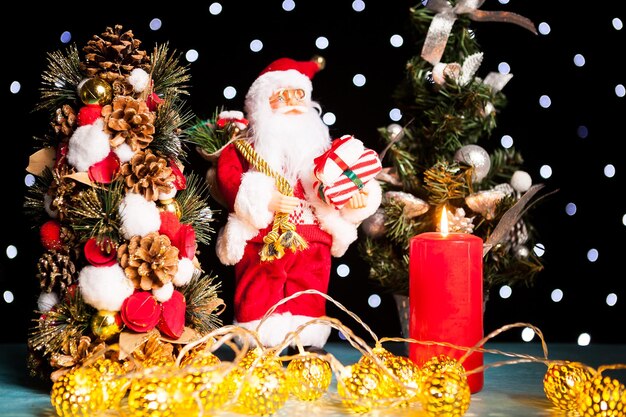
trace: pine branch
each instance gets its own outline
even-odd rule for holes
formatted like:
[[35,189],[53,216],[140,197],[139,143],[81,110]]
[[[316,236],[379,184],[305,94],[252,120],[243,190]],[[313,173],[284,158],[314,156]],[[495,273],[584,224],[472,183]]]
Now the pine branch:
[[213,283],[216,277],[206,276],[201,276],[196,272],[188,284],[182,287],[181,291],[187,301],[185,321],[194,329],[201,334],[205,334],[221,326],[222,322],[218,316],[223,311],[224,303],[217,295],[221,282]]
[[224,129],[218,127],[216,122],[219,114],[223,109],[218,107],[210,119],[206,120],[198,119],[193,124],[186,132],[186,141],[195,145],[208,155],[214,155],[230,141],[236,133],[232,130],[233,124],[227,124]]
[[97,238],[100,241],[106,238],[113,242],[119,242],[121,238],[121,220],[119,212],[119,206],[124,195],[124,181],[118,178],[107,187],[89,188],[79,192],[68,201],[67,214],[67,220],[72,226],[78,237],[78,241],[83,242],[93,237]]
[[67,292],[65,297],[50,310],[45,312],[41,311],[37,311],[38,317],[33,320],[36,324],[31,330],[29,337],[29,345],[37,351],[43,351],[44,356],[48,356],[59,352],[64,344],[71,339],[77,339],[86,334],[89,328],[91,317],[93,313],[93,308],[87,305],[79,294],[79,290],[73,293]]
[[214,212],[207,203],[210,201],[210,191],[207,183],[192,172],[186,179],[186,188],[182,190],[178,193],[176,198],[181,208],[181,223],[190,224],[195,231],[197,243],[208,245],[214,232],[211,224],[214,220]]
[[184,160],[186,155],[182,147],[182,140],[181,136],[185,134],[183,127],[189,123],[194,117],[193,113],[185,108],[187,104],[173,96],[166,96],[163,103],[158,107],[154,124],[155,130],[155,134],[151,143],[150,147],[160,154],[169,159],[177,159]]
[[42,74],[41,101],[35,106],[35,110],[43,110],[41,109],[53,110],[61,104],[77,100],[77,86],[84,77],[79,67],[80,59],[76,45],[72,45],[64,52],[58,51],[47,54],[48,67]]
[[165,43],[157,46],[151,56],[152,70],[151,76],[154,83],[153,90],[164,97],[171,96],[189,95],[188,91],[190,78],[189,69],[189,65],[181,65],[179,59],[181,55],[174,51],[170,54],[169,47],[169,43]]
[[440,161],[432,167],[424,172],[424,187],[429,191],[429,203],[438,206],[446,204],[448,201],[462,199],[468,194],[468,173],[469,169],[454,162]]

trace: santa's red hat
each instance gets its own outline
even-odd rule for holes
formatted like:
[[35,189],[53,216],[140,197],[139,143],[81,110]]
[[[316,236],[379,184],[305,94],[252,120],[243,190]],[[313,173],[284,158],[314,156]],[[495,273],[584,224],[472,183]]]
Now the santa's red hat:
[[289,58],[284,57],[274,61],[263,70],[249,88],[245,101],[245,109],[247,113],[254,113],[262,106],[266,106],[269,110],[269,97],[277,90],[281,88],[298,88],[305,91],[305,100],[310,101],[311,99],[312,85],[311,80],[318,71],[324,68],[325,62],[322,57],[315,57],[308,61],[299,61]]

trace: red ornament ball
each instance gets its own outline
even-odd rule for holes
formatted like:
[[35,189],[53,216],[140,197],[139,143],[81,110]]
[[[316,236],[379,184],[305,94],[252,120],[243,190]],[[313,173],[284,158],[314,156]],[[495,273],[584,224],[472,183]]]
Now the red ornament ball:
[[59,222],[55,220],[49,220],[43,224],[40,229],[40,238],[41,242],[45,249],[50,250],[59,250],[62,248],[61,231],[61,226]]
[[77,117],[77,122],[79,126],[91,125],[98,119],[100,118],[101,114],[102,107],[98,104],[89,104],[80,108]]

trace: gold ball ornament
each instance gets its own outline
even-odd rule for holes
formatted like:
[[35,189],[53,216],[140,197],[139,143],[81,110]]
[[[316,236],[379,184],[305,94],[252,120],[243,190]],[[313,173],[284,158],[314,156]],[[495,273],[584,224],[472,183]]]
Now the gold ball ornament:
[[90,366],[99,373],[99,380],[102,385],[102,391],[103,395],[102,404],[102,410],[119,409],[122,400],[125,396],[128,390],[130,384],[130,380],[124,376],[125,370],[120,362],[111,360],[107,358],[101,357]]
[[435,356],[422,364],[420,371],[422,380],[427,377],[435,373],[452,372],[456,373],[460,376],[465,377],[466,371],[462,364],[455,359],[443,354]]
[[240,359],[227,375],[227,384],[229,387],[229,392],[234,395],[240,387],[243,377],[250,368],[260,357],[262,352],[260,348],[254,348],[246,351]]
[[95,412],[102,409],[103,395],[103,391],[98,371],[92,368],[85,368],[79,367],[71,370],[60,377],[53,385],[51,389],[51,402],[55,409],[58,416],[63,417],[86,416],[93,416]]
[[464,415],[469,408],[471,396],[469,385],[465,376],[460,374],[452,368],[452,369],[431,372],[422,378],[422,391],[420,396],[423,409],[431,416],[444,417],[459,417]]
[[186,414],[191,412],[194,400],[192,394],[193,386],[188,386],[176,367],[169,365],[146,369],[146,375],[132,380],[128,396],[128,407],[129,415],[135,417],[173,417]]
[[385,387],[380,368],[375,366],[372,362],[364,361],[347,366],[339,373],[337,385],[337,392],[342,399],[342,403],[355,413],[365,413],[370,411],[380,405],[382,400],[387,396],[384,391]]
[[176,215],[179,220],[182,215],[182,210],[178,201],[172,198],[167,198],[169,199],[157,200],[157,206],[160,212],[170,212]]
[[588,381],[587,381],[578,401],[578,412],[581,417],[626,417],[626,387],[617,380],[610,377],[598,374]]
[[561,409],[575,411],[578,406],[578,401],[587,381],[592,380],[593,374],[583,364],[574,362],[564,361],[566,362],[556,362],[550,363],[543,379],[543,385],[546,396],[555,406]]
[[103,341],[109,340],[114,336],[120,333],[122,325],[121,319],[117,311],[100,310],[92,316],[90,323],[93,334]]
[[[386,368],[388,372],[380,372],[383,376],[384,391],[390,399],[398,399],[403,400],[396,405],[403,406],[408,406],[410,401],[415,401],[420,391],[420,379],[421,375],[419,367],[407,357],[394,355],[380,345],[373,348],[372,352]],[[364,355],[359,361],[374,363],[372,359]]]
[[111,102],[113,95],[113,89],[111,85],[105,81],[99,78],[91,78],[84,81],[79,85],[78,92],[80,100],[87,105],[94,104],[105,105]]
[[224,377],[225,372],[224,368],[219,366],[214,369],[200,368],[197,370],[186,369],[181,376],[181,384],[180,388],[184,394],[183,397],[186,401],[182,406],[178,408],[179,412],[184,411],[193,416],[204,415],[204,413],[221,408],[229,400],[229,388]]
[[285,403],[289,396],[289,391],[285,369],[280,361],[274,360],[262,360],[250,368],[243,377],[241,390],[239,396],[236,400],[242,411],[246,414],[265,416],[272,414],[279,410]]
[[307,355],[295,358],[290,361],[286,369],[287,382],[289,390],[297,399],[304,401],[312,401],[320,398],[327,391],[332,379],[332,370],[328,361],[322,358],[312,355]]
[[322,70],[325,68],[326,64],[326,59],[323,57],[319,55],[316,55],[312,57],[311,61],[315,62],[320,70]]

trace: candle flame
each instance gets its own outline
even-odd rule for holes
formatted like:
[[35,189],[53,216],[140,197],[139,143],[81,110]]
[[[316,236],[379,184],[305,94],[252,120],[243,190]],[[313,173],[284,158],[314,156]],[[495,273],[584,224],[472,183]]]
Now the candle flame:
[[447,211],[445,207],[443,207],[440,222],[440,231],[445,237],[449,233],[448,222],[448,218]]

